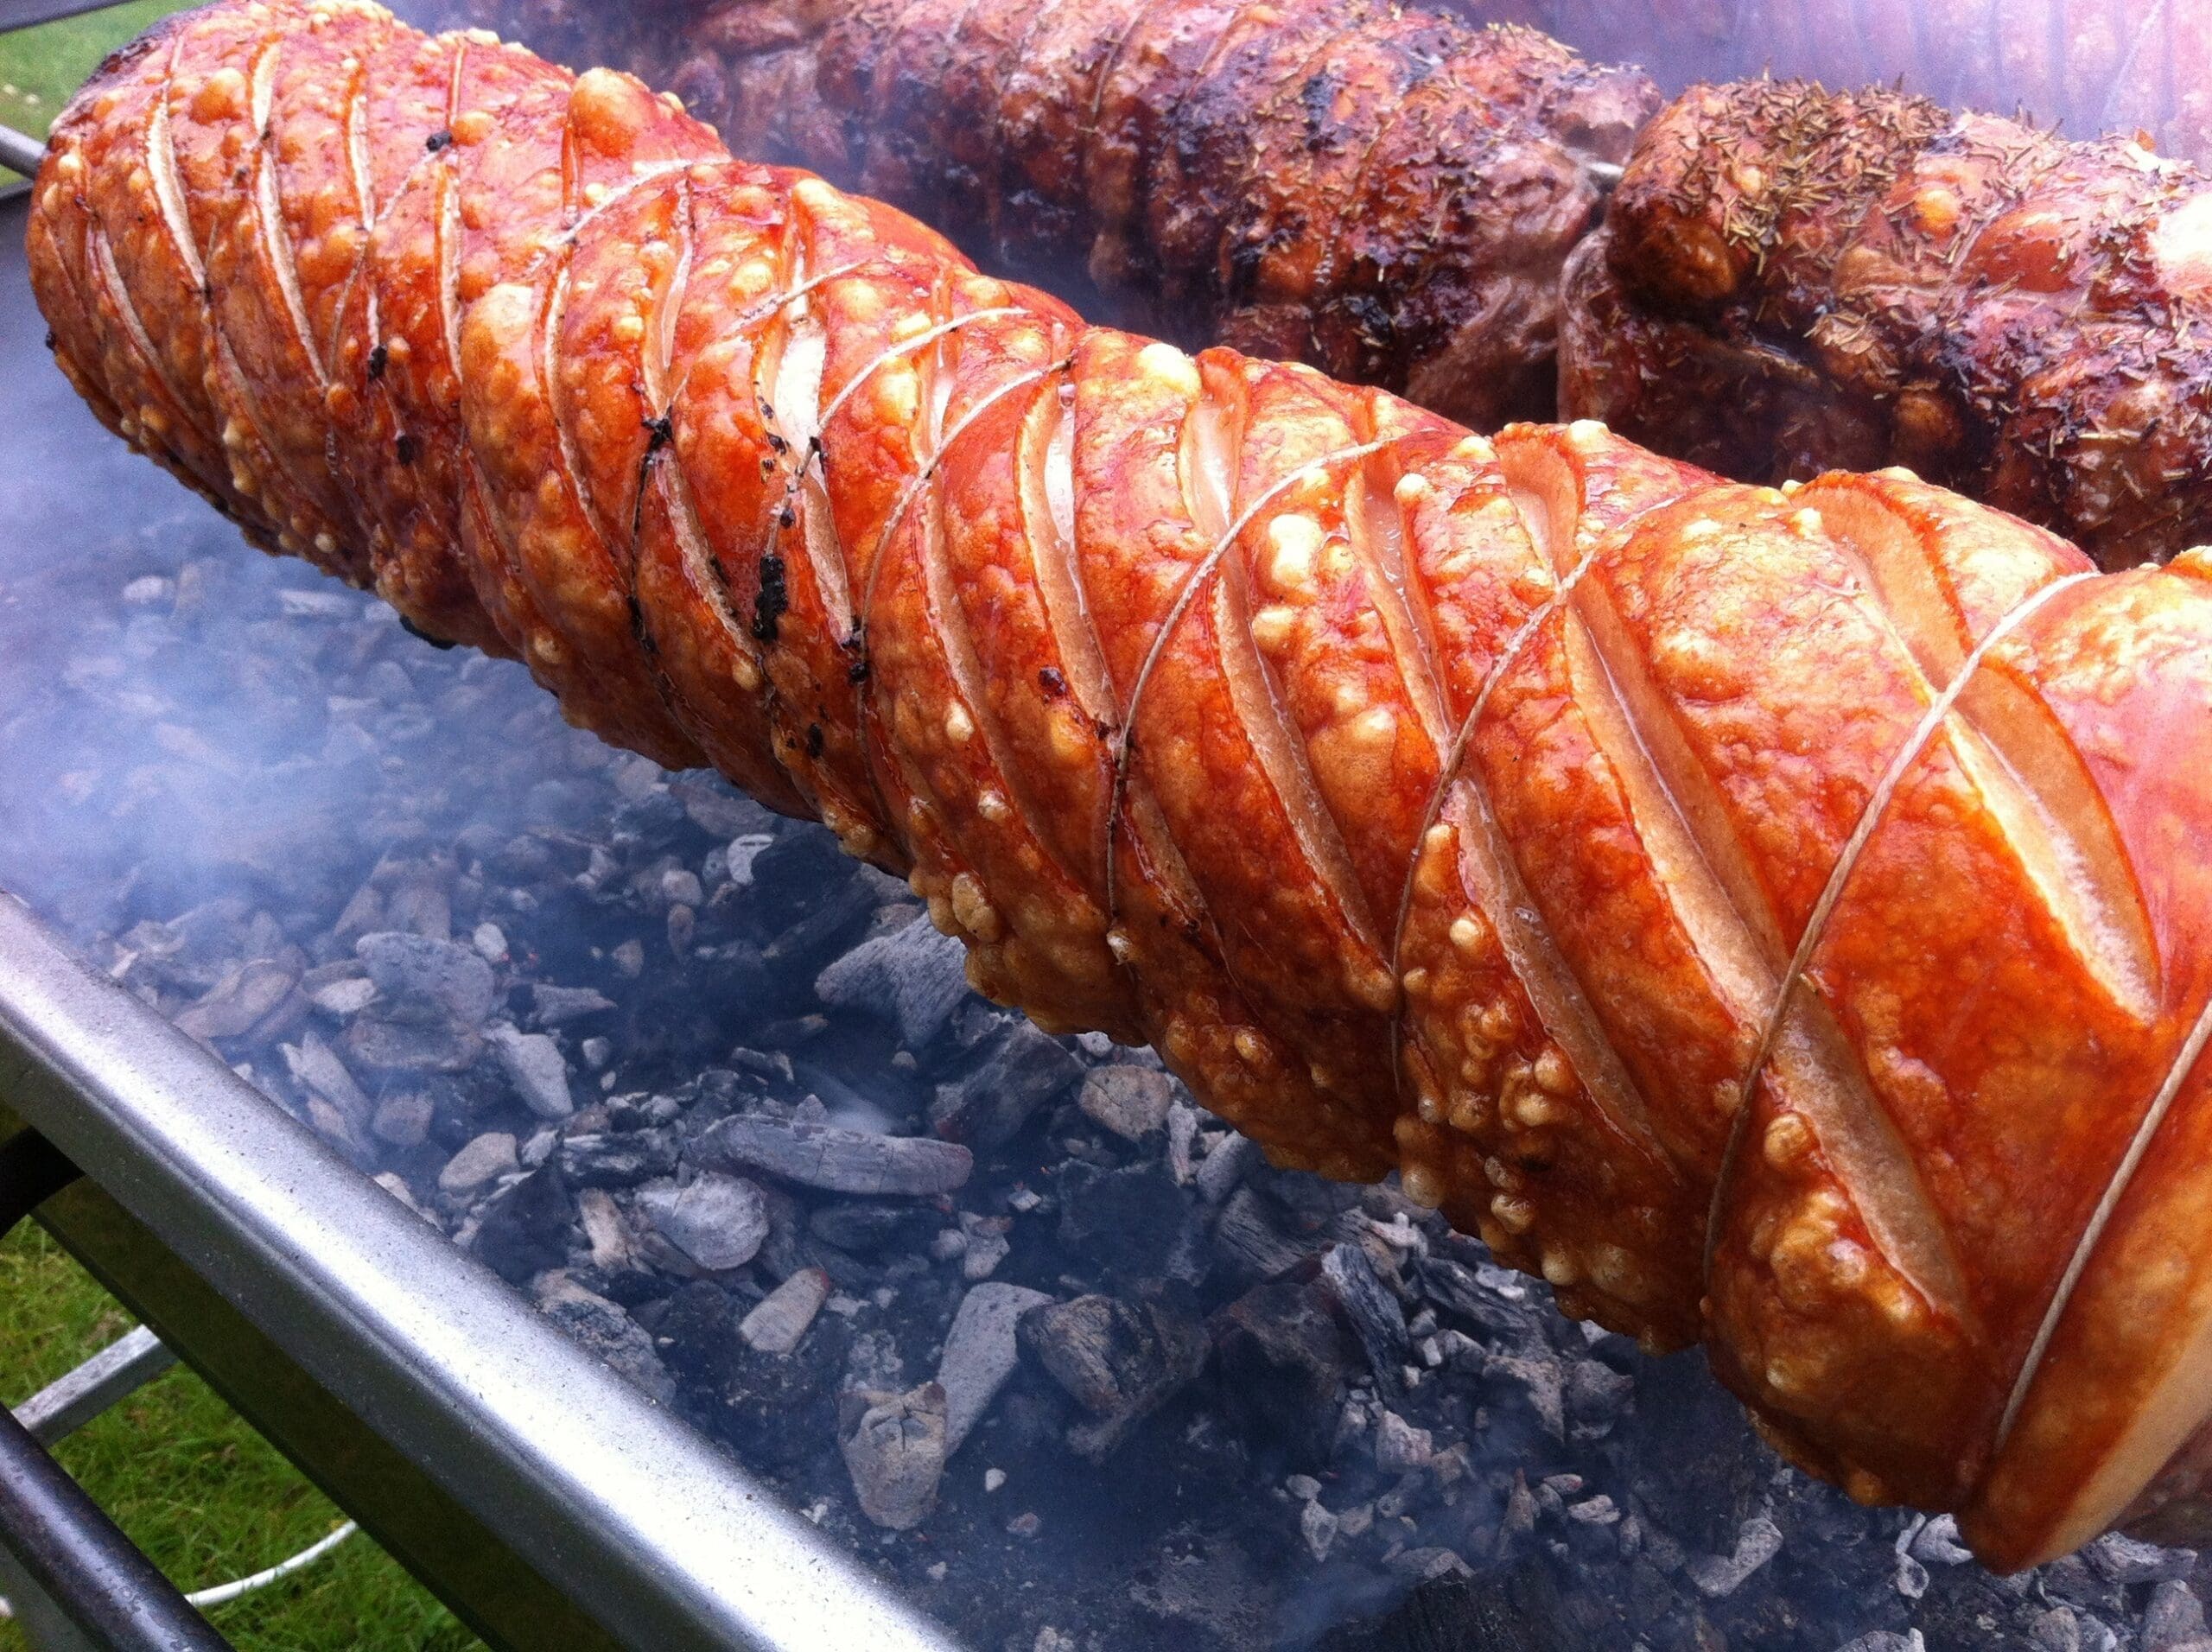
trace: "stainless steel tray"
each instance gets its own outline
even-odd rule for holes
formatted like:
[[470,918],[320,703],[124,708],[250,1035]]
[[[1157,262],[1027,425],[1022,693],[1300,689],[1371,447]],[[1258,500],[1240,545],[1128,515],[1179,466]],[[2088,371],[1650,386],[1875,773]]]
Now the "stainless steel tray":
[[0,898],[0,1128],[35,1128],[87,1174],[41,1208],[41,1219],[90,1269],[488,1641],[522,1652],[593,1648],[873,1649],[873,1652],[949,1652],[944,1635],[732,1463],[548,1324],[501,1283],[156,1013],[79,968],[18,901]]

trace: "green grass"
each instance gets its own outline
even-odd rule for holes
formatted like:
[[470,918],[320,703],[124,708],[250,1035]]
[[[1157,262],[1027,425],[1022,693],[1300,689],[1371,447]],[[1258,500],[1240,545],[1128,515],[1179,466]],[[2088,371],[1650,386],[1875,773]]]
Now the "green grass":
[[[189,1591],[251,1573],[306,1547],[339,1524],[342,1515],[194,1375],[176,1369],[60,1444],[55,1454],[73,1476],[173,1579]],[[481,1645],[369,1539],[359,1534],[305,1573],[211,1612],[212,1622],[243,1652],[460,1652]],[[0,1399],[17,1403],[130,1328],[133,1321],[44,1233],[28,1223],[0,1245]],[[24,1652],[21,1632],[0,1623],[0,1652]]]
[[[184,8],[175,0],[135,0],[107,10],[0,36],[0,123],[42,138],[70,95],[106,54],[163,16]],[[0,184],[14,181],[16,175],[0,168]]]

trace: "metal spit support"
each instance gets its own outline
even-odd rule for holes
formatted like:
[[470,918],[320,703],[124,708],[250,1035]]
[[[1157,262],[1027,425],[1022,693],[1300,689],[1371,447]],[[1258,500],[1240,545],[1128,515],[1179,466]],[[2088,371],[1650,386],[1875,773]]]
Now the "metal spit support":
[[[544,1321],[505,1285],[135,997],[81,969],[18,901],[0,895],[0,1103],[86,1172],[87,1179],[49,1200],[41,1217],[179,1351],[232,1395],[266,1379],[271,1350],[365,1428],[365,1439],[320,1460],[278,1428],[278,1441],[410,1565],[428,1551],[403,1529],[417,1503],[448,1500],[461,1519],[527,1568],[478,1598],[448,1577],[442,1593],[494,1643],[531,1649],[608,1644],[650,1652],[697,1649],[957,1652],[943,1631],[708,1443]],[[204,1334],[207,1322],[231,1318],[264,1352],[231,1361]],[[393,1477],[421,1477],[423,1493],[395,1504],[387,1493]],[[387,1489],[383,1509],[349,1503],[348,1488]],[[401,1460],[364,1479],[360,1460],[378,1452]],[[144,1281],[167,1278],[168,1301],[151,1300]],[[531,1582],[556,1604],[550,1610],[526,1598]]]
[[44,146],[39,140],[12,127],[0,124],[0,165],[21,173],[27,179],[35,175],[43,158]]
[[15,1409],[14,1416],[41,1446],[50,1446],[174,1367],[175,1357],[149,1330],[140,1325]]

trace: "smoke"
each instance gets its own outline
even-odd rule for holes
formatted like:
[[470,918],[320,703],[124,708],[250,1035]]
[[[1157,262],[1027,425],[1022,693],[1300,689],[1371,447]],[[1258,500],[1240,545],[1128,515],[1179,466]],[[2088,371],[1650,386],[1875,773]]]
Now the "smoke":
[[[81,944],[218,903],[268,916],[293,941],[424,856],[447,864],[461,937],[479,915],[469,906],[470,865],[507,854],[561,861],[561,872],[583,876],[648,815],[690,810],[725,840],[772,829],[771,818],[709,776],[686,777],[677,802],[658,768],[563,725],[556,706],[515,664],[425,645],[385,605],[293,561],[257,556],[213,509],[100,428],[36,344],[45,330],[27,291],[21,209],[0,212],[0,347],[10,413],[0,434],[0,881]],[[556,926],[549,947],[612,950],[629,932],[611,921]]]
[[[405,634],[389,609],[301,567],[244,552],[234,528],[99,429],[49,366],[10,378],[15,415],[0,442],[10,484],[0,512],[0,746],[9,762],[0,800],[0,881],[74,930],[105,928],[134,908],[181,910],[224,894],[302,905],[328,879],[359,878],[377,858],[429,826],[511,832],[560,815],[559,776],[604,766],[613,756],[566,729],[517,667],[432,652]],[[520,748],[543,779],[519,791],[490,785]],[[457,699],[471,716],[430,715]],[[409,766],[407,786],[391,785],[392,763]]]

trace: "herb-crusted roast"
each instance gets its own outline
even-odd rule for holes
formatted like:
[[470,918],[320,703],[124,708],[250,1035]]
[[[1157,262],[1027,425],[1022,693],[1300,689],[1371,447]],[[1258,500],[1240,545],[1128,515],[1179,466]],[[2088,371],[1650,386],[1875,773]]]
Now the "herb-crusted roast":
[[1755,81],[1689,92],[1643,133],[1603,229],[1574,256],[1561,362],[1564,408],[1737,478],[1765,482],[1896,464],[2069,535],[2107,567],[2163,558],[2212,537],[2212,180],[2189,164],[2157,159],[2124,138],[2073,143],[1993,116],[1959,115],[1884,89],[1836,95],[1802,83]]

